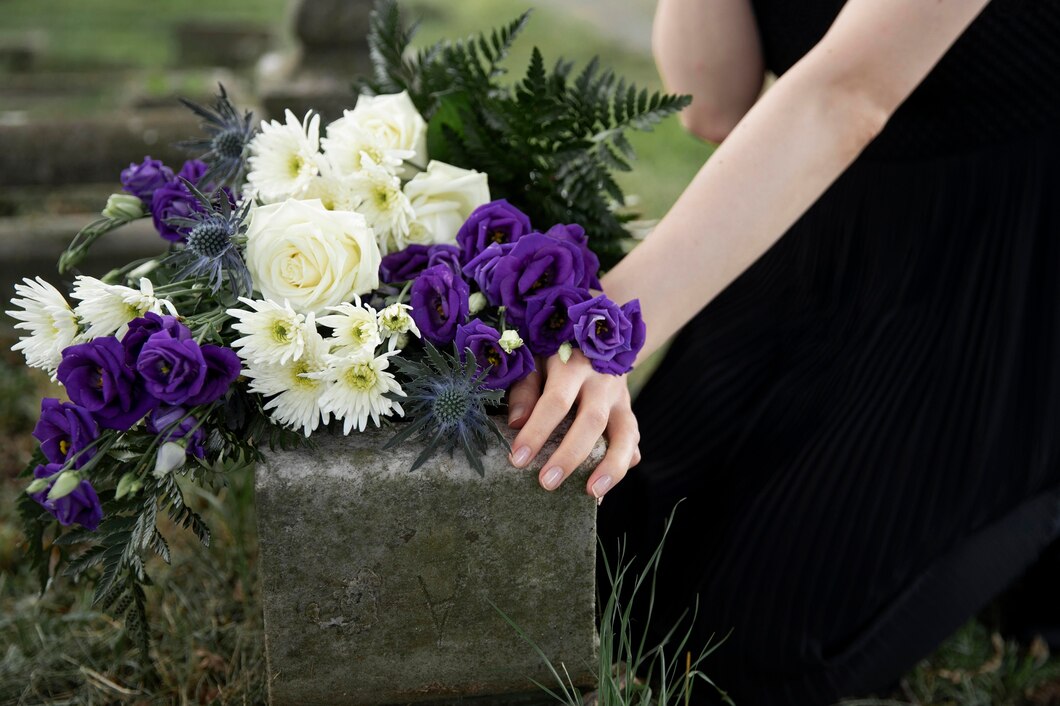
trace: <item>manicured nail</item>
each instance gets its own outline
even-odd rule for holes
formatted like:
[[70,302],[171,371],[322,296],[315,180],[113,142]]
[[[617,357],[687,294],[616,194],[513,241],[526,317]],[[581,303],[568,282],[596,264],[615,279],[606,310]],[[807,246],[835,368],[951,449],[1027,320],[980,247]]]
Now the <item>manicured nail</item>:
[[530,460],[531,454],[531,449],[526,446],[522,446],[515,451],[512,458],[513,465],[517,467],[522,467]]
[[609,490],[613,483],[612,477],[608,475],[603,475],[595,481],[591,488],[592,493],[598,500],[603,498],[604,494]]
[[542,482],[545,488],[549,490],[554,490],[561,483],[563,476],[563,470],[559,467],[552,467],[545,475]]
[[525,411],[525,407],[519,406],[518,407],[514,407],[509,410],[509,416],[508,423],[511,424],[520,419]]

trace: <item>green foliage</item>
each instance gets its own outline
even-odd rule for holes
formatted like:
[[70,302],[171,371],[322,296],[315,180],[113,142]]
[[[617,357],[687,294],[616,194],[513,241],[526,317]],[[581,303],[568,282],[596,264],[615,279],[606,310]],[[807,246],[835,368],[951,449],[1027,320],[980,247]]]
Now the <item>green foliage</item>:
[[394,0],[379,0],[372,17],[369,38],[375,76],[358,84],[361,92],[390,93],[406,90],[427,121],[430,157],[488,173],[492,197],[507,199],[520,208],[542,229],[557,223],[577,223],[585,228],[605,270],[621,258],[629,234],[624,224],[634,216],[616,211],[626,200],[613,174],[617,171],[630,171],[635,152],[627,134],[632,130],[647,130],[689,104],[691,98],[643,90],[601,67],[595,58],[575,75],[572,63],[561,60],[548,70],[541,52],[535,48],[523,79],[512,85],[501,85],[502,63],[529,17],[526,13],[501,28],[460,41],[443,41],[415,52],[409,48],[416,28],[404,25]]

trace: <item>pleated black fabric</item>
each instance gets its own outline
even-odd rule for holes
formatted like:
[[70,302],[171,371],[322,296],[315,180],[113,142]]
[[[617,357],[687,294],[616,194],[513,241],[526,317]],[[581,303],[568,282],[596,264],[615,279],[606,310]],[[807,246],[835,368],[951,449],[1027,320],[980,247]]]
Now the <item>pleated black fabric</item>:
[[[869,149],[780,241],[684,329],[634,406],[641,424],[643,461],[601,506],[600,531],[606,548],[625,534],[637,556],[650,554],[675,503],[683,498],[665,551],[651,631],[657,639],[699,597],[696,640],[730,635],[706,667],[740,705],[823,704],[886,687],[1027,569],[1060,532],[1060,142],[1060,0],[995,0]],[[842,3],[758,0],[756,7],[771,68],[782,72],[821,36]]]

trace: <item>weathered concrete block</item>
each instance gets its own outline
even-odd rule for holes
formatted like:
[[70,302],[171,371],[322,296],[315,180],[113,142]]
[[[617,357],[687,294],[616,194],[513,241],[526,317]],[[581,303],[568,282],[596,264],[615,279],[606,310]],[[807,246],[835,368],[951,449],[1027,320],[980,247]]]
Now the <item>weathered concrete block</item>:
[[[577,684],[589,687],[597,645],[595,626],[595,501],[583,492],[588,471],[603,457],[602,441],[588,462],[554,494],[537,486],[537,468],[514,470],[498,447],[485,460],[486,478],[479,477],[461,456],[438,455],[414,473],[408,470],[420,450],[415,444],[384,452],[380,449],[392,432],[373,431],[348,437],[322,436],[314,449],[271,453],[256,478],[267,658],[271,701],[276,706],[292,704],[401,704],[486,697],[481,703],[541,703],[529,678],[552,685],[547,668],[490,605],[490,600],[533,637],[555,664],[564,663]],[[545,462],[556,441],[538,457]]]

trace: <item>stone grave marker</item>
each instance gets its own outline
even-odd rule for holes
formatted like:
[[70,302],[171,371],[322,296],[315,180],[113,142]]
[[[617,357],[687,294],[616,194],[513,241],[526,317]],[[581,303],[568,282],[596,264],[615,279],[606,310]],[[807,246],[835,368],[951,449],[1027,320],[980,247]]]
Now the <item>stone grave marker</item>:
[[[583,491],[588,472],[603,456],[604,444],[600,441],[589,460],[557,492],[549,493],[537,486],[537,468],[514,470],[502,449],[494,448],[484,461],[487,475],[480,478],[461,456],[437,455],[415,472],[408,471],[420,449],[413,443],[387,452],[381,448],[393,431],[374,431],[348,436],[321,436],[315,448],[271,453],[255,477],[270,699],[273,705],[409,704],[413,703],[554,704],[530,679],[555,687],[546,666],[495,610],[490,600],[526,632],[558,666],[562,662],[578,686],[591,686],[597,646],[595,606],[596,502]],[[537,459],[543,463],[558,441],[559,434]]]
[[293,12],[295,37],[299,47],[298,61],[291,72],[274,80],[273,85],[262,86],[262,102],[268,117],[282,119],[285,109],[291,109],[300,119],[310,109],[318,111],[326,122],[341,117],[343,109],[352,109],[356,98],[352,86],[356,77],[367,74],[370,69],[369,51],[366,40],[373,0],[299,0]]

